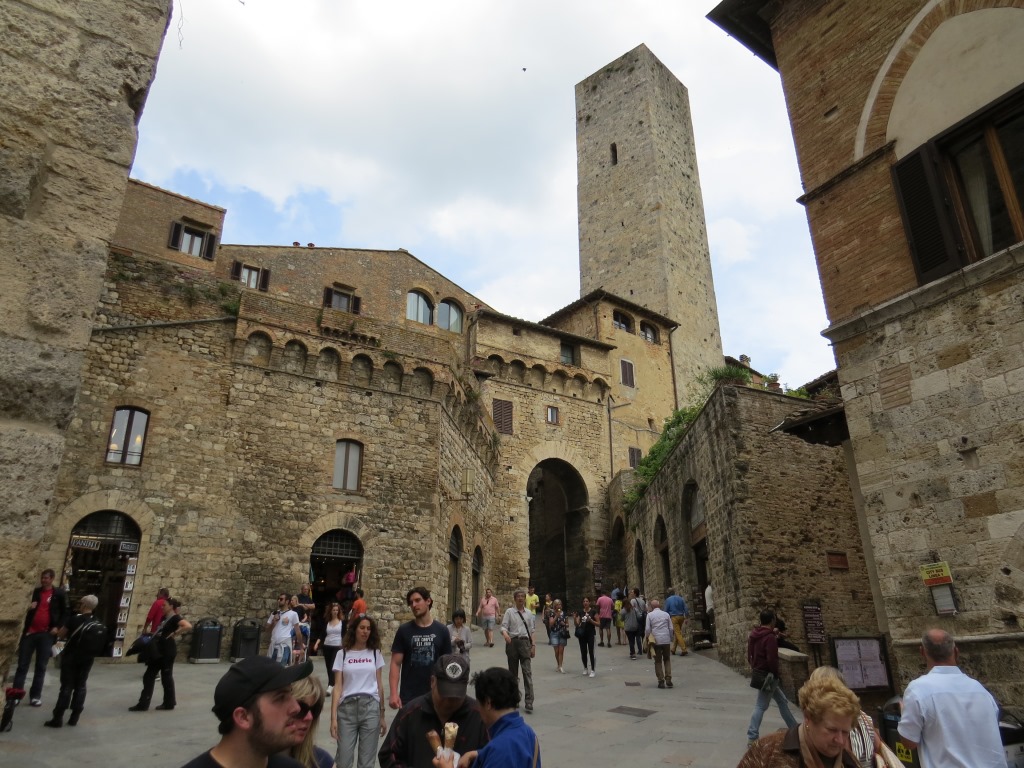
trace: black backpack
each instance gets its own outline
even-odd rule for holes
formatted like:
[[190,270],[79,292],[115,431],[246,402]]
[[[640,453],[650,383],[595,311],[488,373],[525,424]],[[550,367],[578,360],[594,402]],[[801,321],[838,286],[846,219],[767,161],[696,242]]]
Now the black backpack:
[[96,657],[105,653],[107,644],[107,629],[103,623],[94,619],[86,622],[77,629],[71,638],[74,642],[76,652],[84,656]]

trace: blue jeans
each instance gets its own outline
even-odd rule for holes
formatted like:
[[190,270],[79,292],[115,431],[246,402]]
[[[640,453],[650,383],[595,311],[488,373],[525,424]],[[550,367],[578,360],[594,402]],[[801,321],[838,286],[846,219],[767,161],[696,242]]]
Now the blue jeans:
[[760,726],[765,712],[773,698],[787,727],[792,728],[798,724],[790,711],[787,699],[776,681],[774,686],[769,693],[763,689],[758,692],[757,697],[747,733],[748,741],[758,740]]
[[18,651],[18,663],[12,687],[23,688],[34,653],[35,657],[35,664],[32,684],[29,696],[30,700],[41,699],[46,671],[55,637],[48,632],[40,632],[24,635],[20,641]]
[[352,768],[358,740],[358,757],[355,768],[373,768],[377,761],[377,749],[381,716],[379,699],[369,695],[359,694],[342,699],[338,707],[338,745],[336,758],[337,768]]

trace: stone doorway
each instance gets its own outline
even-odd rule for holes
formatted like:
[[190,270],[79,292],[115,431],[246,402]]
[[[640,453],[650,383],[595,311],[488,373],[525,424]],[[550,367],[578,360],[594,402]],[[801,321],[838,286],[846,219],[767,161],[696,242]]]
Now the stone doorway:
[[581,604],[583,596],[593,596],[594,590],[588,529],[589,518],[588,493],[583,479],[573,466],[559,459],[549,459],[538,463],[530,474],[527,484],[527,495],[529,503],[529,579],[539,594],[550,593],[565,600],[566,611],[570,611]]
[[449,543],[449,557],[447,586],[448,590],[447,599],[447,609],[448,615],[443,623],[448,623],[454,610],[461,607],[465,610],[467,606],[461,605],[462,593],[461,565],[463,546],[463,538],[460,528],[456,524],[451,533]]
[[[94,595],[100,600],[94,614],[108,629],[108,642],[103,654],[119,656],[126,631],[128,610],[132,602],[141,534],[140,528],[129,516],[114,510],[103,510],[88,515],[80,520],[72,530],[61,581],[67,587],[69,604],[73,611],[79,600],[88,593]],[[138,607],[144,617],[148,606],[144,602],[144,596],[139,596],[142,603]]]
[[310,557],[310,581],[316,607],[315,614],[319,618],[331,602],[337,600],[342,606],[343,616],[347,615],[354,599],[354,591],[361,582],[363,553],[363,547],[358,537],[349,531],[341,529],[334,529],[323,534],[314,542]]

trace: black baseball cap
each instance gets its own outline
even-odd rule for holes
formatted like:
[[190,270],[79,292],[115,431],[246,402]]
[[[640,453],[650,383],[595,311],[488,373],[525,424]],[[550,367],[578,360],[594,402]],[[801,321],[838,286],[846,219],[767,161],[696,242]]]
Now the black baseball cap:
[[243,706],[251,699],[260,694],[284,688],[299,680],[309,676],[313,670],[313,662],[309,660],[293,666],[284,666],[279,662],[265,656],[256,656],[243,659],[232,665],[219,681],[215,690],[215,703],[212,710],[220,720],[227,720],[236,708]]
[[439,695],[445,698],[465,697],[470,677],[469,661],[465,656],[454,654],[442,655],[435,663],[433,673]]

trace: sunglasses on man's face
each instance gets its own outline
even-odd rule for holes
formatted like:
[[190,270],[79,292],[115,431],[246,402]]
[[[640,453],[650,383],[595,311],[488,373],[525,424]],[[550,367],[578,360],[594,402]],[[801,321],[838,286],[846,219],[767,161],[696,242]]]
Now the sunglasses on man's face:
[[319,718],[323,709],[324,702],[323,699],[312,705],[311,705],[306,702],[298,699],[297,702],[299,709],[298,719],[304,719],[308,713],[312,713],[313,719]]

